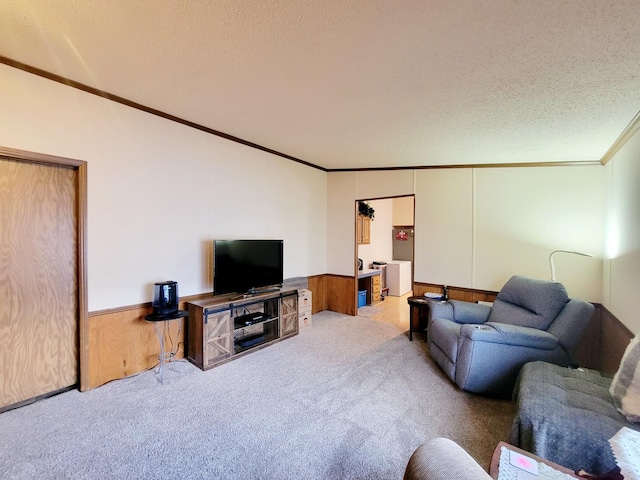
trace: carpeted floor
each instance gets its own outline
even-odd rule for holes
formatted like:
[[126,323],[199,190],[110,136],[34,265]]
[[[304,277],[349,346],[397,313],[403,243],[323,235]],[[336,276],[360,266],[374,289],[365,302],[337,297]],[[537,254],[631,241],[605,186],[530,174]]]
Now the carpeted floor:
[[0,415],[0,429],[4,437],[0,449],[0,478],[5,479],[143,479],[401,479],[409,456],[421,442],[440,435],[457,441],[487,469],[496,443],[506,438],[515,412],[513,403],[470,395],[455,388],[429,358],[423,339],[410,340],[397,326],[367,318],[324,312],[313,316],[313,323],[297,336],[203,373],[186,361],[173,362],[165,372],[165,384],[160,384],[154,371],[114,382],[88,392],[71,391]]

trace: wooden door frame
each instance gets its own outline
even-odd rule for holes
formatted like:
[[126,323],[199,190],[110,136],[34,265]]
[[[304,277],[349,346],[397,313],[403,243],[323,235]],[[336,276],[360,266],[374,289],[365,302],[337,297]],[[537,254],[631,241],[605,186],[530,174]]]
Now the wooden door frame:
[[354,274],[355,282],[353,294],[355,313],[357,316],[358,308],[358,278],[359,274],[358,267],[358,250],[359,246],[358,242],[357,233],[358,225],[357,227],[359,209],[358,208],[358,202],[365,202],[381,200],[392,200],[396,198],[413,197],[413,212],[414,234],[413,257],[411,264],[411,285],[413,290],[414,281],[415,255],[415,219],[416,215],[415,200],[416,195],[415,192],[406,194],[381,197],[377,197],[365,199],[355,199],[355,224],[354,247],[354,254],[355,264],[354,268],[355,272]]
[[77,173],[77,226],[77,249],[76,254],[77,266],[78,320],[78,346],[79,354],[78,377],[80,391],[89,390],[88,367],[88,299],[87,264],[87,162],[74,159],[9,148],[0,146],[0,159],[28,163],[32,163],[74,169]]

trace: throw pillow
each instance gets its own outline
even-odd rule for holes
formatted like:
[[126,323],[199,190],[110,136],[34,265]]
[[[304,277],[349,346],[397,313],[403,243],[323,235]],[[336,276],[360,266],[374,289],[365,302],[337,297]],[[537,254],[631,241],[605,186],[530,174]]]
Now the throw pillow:
[[615,375],[609,390],[611,395],[618,410],[631,422],[640,422],[640,336],[635,336],[626,349],[621,361],[619,368]]

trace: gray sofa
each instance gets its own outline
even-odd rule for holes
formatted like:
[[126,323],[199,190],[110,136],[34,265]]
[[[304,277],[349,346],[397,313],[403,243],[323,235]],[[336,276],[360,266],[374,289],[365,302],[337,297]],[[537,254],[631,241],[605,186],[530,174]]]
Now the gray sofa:
[[519,369],[527,362],[541,360],[562,365],[572,364],[571,355],[583,332],[590,322],[594,309],[593,305],[582,300],[569,298],[563,285],[556,282],[534,279],[516,275],[510,278],[501,290],[492,306],[453,300],[447,302],[429,301],[428,343],[430,354],[448,376],[463,390],[481,394],[510,397]]
[[605,474],[617,467],[608,441],[622,426],[640,431],[640,424],[630,423],[617,411],[609,391],[612,379],[603,376],[595,370],[566,368],[543,362],[532,362],[523,367],[519,376],[514,395],[517,400],[517,412],[509,439],[509,443],[576,471],[581,469],[594,474]]

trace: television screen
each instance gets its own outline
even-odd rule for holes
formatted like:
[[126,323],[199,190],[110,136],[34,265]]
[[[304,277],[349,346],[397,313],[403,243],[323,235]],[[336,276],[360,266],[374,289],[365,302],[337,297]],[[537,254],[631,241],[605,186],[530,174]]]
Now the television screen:
[[283,240],[214,240],[213,245],[213,291],[214,295],[229,293],[248,293],[268,287],[281,286],[283,282]]

